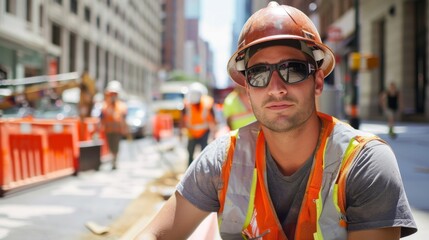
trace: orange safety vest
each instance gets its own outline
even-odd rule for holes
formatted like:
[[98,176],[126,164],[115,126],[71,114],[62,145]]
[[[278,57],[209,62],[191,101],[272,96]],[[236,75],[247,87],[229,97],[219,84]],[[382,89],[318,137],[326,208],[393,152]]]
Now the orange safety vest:
[[186,107],[185,121],[189,136],[193,138],[199,138],[203,136],[209,128],[209,123],[214,122],[214,117],[212,114],[211,110],[213,106],[213,98],[206,96],[202,96],[199,104],[193,104],[185,103]]
[[126,128],[125,124],[124,119],[127,113],[127,109],[126,105],[122,102],[120,101],[116,101],[115,105],[104,103],[102,109],[102,117],[101,121],[103,125],[105,133],[118,133],[123,134],[126,132],[124,132]]
[[[265,143],[264,135],[257,122],[232,132],[231,139],[226,159],[222,167],[221,177],[224,184],[219,193],[220,208],[218,214],[219,226],[222,239],[234,239],[239,233],[245,239],[269,239],[275,240],[287,238],[278,219],[270,197],[266,180]],[[320,113],[318,114],[322,121],[321,141],[317,148],[313,164],[298,218],[295,233],[295,239],[314,239],[318,240],[347,239],[345,208],[345,184],[348,172],[352,162],[363,147],[370,141],[376,139],[382,141],[378,137],[352,129],[351,127],[330,116]],[[255,149],[256,144],[256,151],[251,153],[248,149]]]

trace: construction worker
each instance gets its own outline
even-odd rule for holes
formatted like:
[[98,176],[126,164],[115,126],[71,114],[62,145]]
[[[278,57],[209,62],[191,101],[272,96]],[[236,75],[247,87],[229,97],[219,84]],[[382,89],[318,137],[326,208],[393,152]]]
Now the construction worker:
[[263,239],[267,240],[346,239],[396,239],[413,234],[417,229],[407,198],[394,153],[386,143],[376,136],[354,129],[348,124],[316,110],[316,98],[322,94],[325,76],[332,72],[335,65],[334,53],[322,42],[317,30],[309,18],[299,10],[273,1],[250,17],[243,27],[236,52],[231,57],[227,65],[229,76],[238,84],[245,87],[255,115],[258,121],[218,138],[207,146],[203,153],[190,166],[177,186],[177,190],[139,236],[154,236],[158,239],[186,239],[211,212],[217,212],[221,239]]
[[117,168],[117,157],[119,149],[119,145],[121,138],[128,133],[126,121],[127,109],[126,105],[119,99],[119,95],[122,90],[121,82],[114,80],[110,81],[105,89],[105,97],[102,108],[100,118],[100,122],[107,139],[109,149],[112,155],[112,168],[113,170]]
[[214,117],[213,106],[214,102],[213,98],[207,95],[207,88],[200,83],[196,82],[190,85],[185,98],[185,102],[184,115],[181,126],[186,130],[188,141],[187,145],[188,157],[188,165],[190,165],[193,160],[195,149],[198,145],[202,151],[207,145],[209,140],[210,134],[215,132],[216,123]]
[[239,85],[236,85],[233,91],[229,93],[226,97],[224,101],[223,108],[223,114],[226,120],[226,122],[230,130],[234,130],[246,125],[252,122],[257,121],[253,113],[248,96],[247,96],[245,88]]

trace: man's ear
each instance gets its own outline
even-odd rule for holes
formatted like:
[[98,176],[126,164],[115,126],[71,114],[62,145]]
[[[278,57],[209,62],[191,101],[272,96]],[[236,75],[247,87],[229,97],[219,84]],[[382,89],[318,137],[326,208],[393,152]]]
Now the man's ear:
[[323,72],[320,68],[319,70],[317,70],[314,76],[315,78],[315,94],[316,96],[320,96],[322,94],[324,83],[324,77],[325,77]]

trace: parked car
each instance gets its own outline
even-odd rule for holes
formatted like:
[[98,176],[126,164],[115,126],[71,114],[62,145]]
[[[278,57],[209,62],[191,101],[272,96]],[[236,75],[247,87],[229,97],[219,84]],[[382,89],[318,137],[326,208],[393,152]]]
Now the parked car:
[[149,107],[145,102],[138,100],[129,100],[125,103],[127,103],[127,113],[126,122],[128,126],[129,132],[133,138],[140,138],[150,136],[152,132],[151,120],[152,114]]

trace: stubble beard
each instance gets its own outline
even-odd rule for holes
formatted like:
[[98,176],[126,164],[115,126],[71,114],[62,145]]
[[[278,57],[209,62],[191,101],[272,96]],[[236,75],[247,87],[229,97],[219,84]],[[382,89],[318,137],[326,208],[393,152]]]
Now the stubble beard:
[[314,105],[303,106],[299,106],[296,101],[287,97],[278,100],[282,100],[295,103],[294,108],[299,109],[292,114],[286,114],[282,112],[266,114],[260,106],[263,106],[268,102],[276,100],[272,98],[266,100],[259,106],[255,104],[252,100],[250,101],[256,118],[263,126],[272,131],[278,133],[282,133],[297,129],[301,126],[307,122],[311,115],[314,110]]

